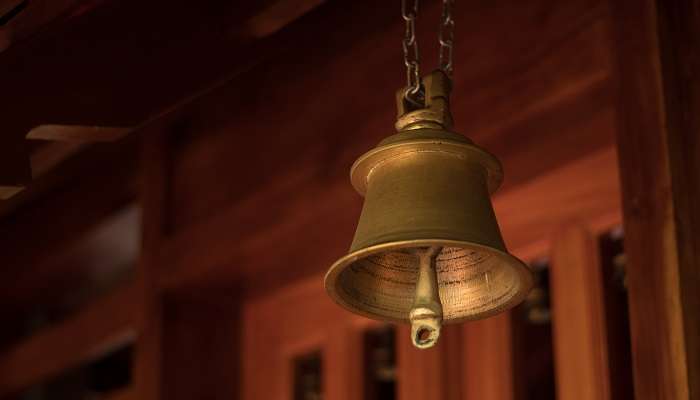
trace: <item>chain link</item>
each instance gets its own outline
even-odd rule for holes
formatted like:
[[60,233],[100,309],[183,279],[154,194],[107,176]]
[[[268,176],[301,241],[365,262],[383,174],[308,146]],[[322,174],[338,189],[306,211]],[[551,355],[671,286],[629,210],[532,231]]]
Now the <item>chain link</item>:
[[[416,38],[416,21],[418,14],[419,4],[419,0],[402,0],[402,16],[405,22],[405,32],[402,44],[407,76],[407,87],[405,95],[406,99],[415,103],[421,95],[420,59],[419,54],[418,42]],[[442,0],[443,6],[439,36],[439,59],[440,69],[444,71],[448,76],[452,77],[453,67],[453,56],[454,28],[455,24],[452,14],[455,0]]]
[[440,47],[439,54],[440,69],[442,69],[448,76],[452,76],[453,68],[453,54],[454,32],[455,23],[452,16],[452,12],[454,5],[454,0],[443,0],[443,8],[439,38]]
[[[416,20],[418,12],[419,0],[402,0],[402,16],[405,22],[405,33],[403,41],[404,62],[407,69],[407,86],[406,97],[412,96],[418,93],[420,89],[420,61],[418,43],[416,36]],[[412,3],[409,8],[409,2]]]

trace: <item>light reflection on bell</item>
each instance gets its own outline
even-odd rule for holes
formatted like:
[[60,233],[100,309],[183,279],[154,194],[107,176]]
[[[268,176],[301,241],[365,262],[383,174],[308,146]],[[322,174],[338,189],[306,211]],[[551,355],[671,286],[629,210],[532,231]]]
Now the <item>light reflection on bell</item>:
[[349,253],[336,262],[327,273],[325,283],[328,293],[336,302],[353,312],[375,319],[397,322],[413,322],[413,342],[418,347],[430,347],[436,342],[441,324],[482,318],[504,311],[520,302],[531,288],[532,278],[527,266],[506,251],[489,197],[499,186],[502,180],[502,169],[498,160],[461,135],[448,131],[451,121],[448,108],[449,80],[442,72],[437,71],[424,79],[425,91],[425,108],[410,110],[400,95],[398,133],[389,137],[357,160],[351,169],[351,181],[356,190],[365,197],[363,209]]

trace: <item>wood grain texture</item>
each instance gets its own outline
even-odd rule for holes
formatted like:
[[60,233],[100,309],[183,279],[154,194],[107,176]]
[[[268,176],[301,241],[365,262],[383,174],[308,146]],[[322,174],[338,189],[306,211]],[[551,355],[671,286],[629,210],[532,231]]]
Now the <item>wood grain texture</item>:
[[700,112],[700,43],[700,1],[695,0],[673,1],[657,1],[659,16],[659,35],[661,45],[667,134],[675,216],[681,295],[690,398],[700,400],[700,294],[700,219]]
[[614,1],[619,87],[619,123],[618,138],[625,224],[625,248],[629,262],[628,277],[635,388],[638,399],[700,399],[700,298],[700,236],[698,182],[700,117],[696,111],[700,102],[700,87],[696,78],[700,73],[698,58],[699,5],[697,1]]
[[597,238],[584,226],[572,223],[557,232],[552,241],[550,264],[550,286],[553,322],[552,322],[555,359],[557,399],[564,400],[606,400],[611,399],[607,341],[605,321],[605,310],[603,302],[602,274]]
[[135,284],[129,283],[87,306],[77,314],[56,325],[38,333],[8,350],[0,356],[0,396],[8,395],[57,375],[66,370],[92,360],[133,340],[136,330],[139,305],[136,295],[137,289]]

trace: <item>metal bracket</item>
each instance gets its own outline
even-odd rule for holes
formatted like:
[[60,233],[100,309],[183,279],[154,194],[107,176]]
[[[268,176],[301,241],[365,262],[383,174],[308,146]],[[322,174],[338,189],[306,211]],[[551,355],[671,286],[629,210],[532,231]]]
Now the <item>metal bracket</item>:
[[453,125],[453,121],[449,106],[449,97],[451,90],[451,80],[442,70],[436,70],[431,73],[422,79],[422,84],[424,92],[424,101],[422,107],[417,106],[405,98],[406,88],[400,89],[396,94],[398,115],[395,127],[397,131],[428,128],[449,130]]

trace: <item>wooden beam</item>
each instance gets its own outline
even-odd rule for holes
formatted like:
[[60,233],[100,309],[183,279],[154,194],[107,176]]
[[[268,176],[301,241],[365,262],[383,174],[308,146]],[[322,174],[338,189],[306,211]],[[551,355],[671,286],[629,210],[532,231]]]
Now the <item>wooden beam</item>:
[[619,119],[618,142],[625,222],[625,249],[629,262],[628,279],[635,388],[637,399],[700,399],[700,247],[700,121],[700,57],[700,6],[696,0],[647,0],[643,1],[617,0],[614,5],[619,87]]
[[74,316],[56,325],[39,332],[0,355],[0,396],[9,395],[57,375],[66,370],[97,358],[101,355],[130,342],[135,337],[136,319],[139,304],[136,300],[136,285],[129,283],[117,289],[85,307]]
[[[48,143],[40,147],[33,152],[30,157],[31,177],[32,180],[39,179],[51,170],[59,165],[82,150],[87,146],[83,143],[67,143]],[[17,184],[12,186],[0,186],[0,200],[7,200],[21,192],[26,188],[26,185]]]
[[[162,265],[167,266],[158,273],[159,285],[169,290],[200,284],[225,285],[243,279],[247,280],[246,291],[263,293],[276,284],[325,270],[334,260],[346,251],[348,242],[352,236],[362,201],[345,180],[327,182],[304,176],[304,171],[297,171],[300,176],[279,182],[201,223],[168,239],[163,245],[160,254]],[[528,183],[496,195],[494,203],[506,242],[515,253],[525,258],[546,255],[550,236],[563,221],[577,216],[592,220],[599,230],[609,228],[620,221],[619,184],[615,173],[616,161],[614,148],[608,148],[543,175]],[[312,251],[287,238],[304,236],[306,243],[323,243]],[[279,268],[280,261],[296,259],[296,268]],[[271,242],[275,245],[275,251],[269,251]],[[265,213],[254,212],[261,209],[270,209]],[[262,272],[275,270],[274,275]]]
[[[0,29],[0,84],[3,88],[3,97],[13,100],[6,104],[3,133],[0,137],[0,185],[10,186],[29,182],[29,162],[23,139],[29,131],[43,124],[97,126],[138,126],[218,86],[248,69],[276,50],[277,40],[261,41],[249,32],[246,22],[270,2],[245,2],[213,1],[196,7],[164,1],[84,1],[76,0],[42,1],[29,1],[27,7],[11,26]],[[298,18],[301,14],[297,8],[282,8],[279,17],[283,20],[291,14]],[[15,33],[19,33],[30,37],[7,46]],[[125,24],[129,25],[129,35],[115,35]],[[169,19],[161,19],[163,9],[168,10]],[[286,23],[278,20],[276,30]],[[304,13],[315,7],[306,5]],[[201,62],[213,59],[218,62]],[[244,52],[246,57],[237,57]]]
[[558,231],[552,240],[552,247],[550,261],[550,286],[553,321],[552,326],[555,357],[557,400],[607,400],[611,398],[606,329],[605,324],[605,310],[603,300],[603,285],[598,242],[596,237],[586,227],[573,223]]
[[113,142],[123,137],[135,128],[131,127],[112,127],[90,126],[43,124],[32,128],[27,134],[27,139],[38,140],[46,140],[66,142],[88,143],[95,142]]
[[[136,193],[135,140],[128,139],[108,146],[96,146],[85,151],[64,162],[56,171],[47,173],[39,186],[30,188],[5,203],[0,203],[0,240],[3,244],[3,262],[5,266],[0,281],[0,301],[5,311],[32,306],[37,298],[54,292],[46,289],[46,283],[75,273],[76,268],[69,271],[56,268],[56,261],[64,256],[102,222],[132,202]],[[53,189],[52,196],[42,196],[43,192]],[[78,268],[78,265],[65,265],[65,267]],[[41,162],[52,163],[50,157]]]
[[506,244],[518,256],[523,259],[532,259],[548,255],[552,234],[559,229],[562,223],[574,219],[589,221],[592,230],[599,233],[612,228],[621,221],[620,189],[617,173],[617,159],[614,147],[609,147],[545,173],[530,182],[513,188],[501,194],[496,194],[493,199],[494,206]]
[[322,4],[326,0],[277,0],[250,18],[246,25],[249,33],[256,38],[262,38],[270,35],[278,31],[293,21]]
[[0,17],[12,12],[12,18],[5,17],[5,22],[0,28],[0,53],[7,49],[13,44],[25,40],[30,36],[46,26],[59,20],[66,20],[75,15],[77,10],[83,13],[95,6],[97,2],[87,0],[39,0],[35,1],[15,0],[1,0],[0,5]]
[[[236,202],[242,201],[274,182],[287,180],[291,164],[320,178],[347,181],[347,171],[355,159],[393,131],[395,112],[391,96],[402,83],[402,74],[377,74],[388,65],[401,65],[400,50],[396,48],[395,35],[400,35],[402,21],[383,3],[357,1],[352,4],[353,12],[365,14],[361,28],[346,17],[344,2],[328,2],[302,20],[318,31],[298,30],[296,22],[282,32],[288,43],[318,42],[317,46],[279,49],[254,68],[195,101],[177,112],[187,125],[174,152],[173,207],[173,230],[183,229]],[[552,4],[545,1],[509,3],[509,7],[488,7],[486,3],[473,3],[474,8],[457,8],[469,41],[458,41],[454,62],[463,66],[455,77],[452,105],[457,129],[505,160],[506,179],[503,189],[533,178],[533,168],[523,168],[519,161],[537,152],[537,172],[544,172],[614,142],[614,115],[609,93],[609,55],[600,49],[608,40],[603,2],[577,0]],[[517,24],[519,33],[501,41],[493,26]],[[439,17],[439,3],[425,3],[425,18]],[[231,170],[232,181],[224,186],[211,171]],[[259,99],[264,99],[264,109],[274,110],[276,118],[262,118]],[[310,70],[296,61],[302,58],[317,67]],[[353,44],[339,55],[337,43]],[[279,81],[268,77],[294,75],[294,79]],[[352,114],[354,123],[337,123]],[[539,16],[549,14],[544,26]],[[295,102],[289,102],[289,93],[295,93]],[[357,60],[350,69],[347,59]],[[579,57],[590,60],[586,63],[578,62]],[[255,164],[255,174],[247,173]],[[308,90],[323,86],[323,91]],[[250,98],[239,93],[256,94]],[[353,93],[346,97],[337,93]]]

